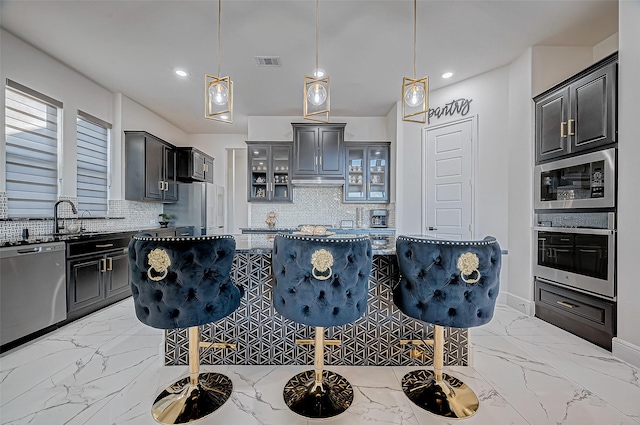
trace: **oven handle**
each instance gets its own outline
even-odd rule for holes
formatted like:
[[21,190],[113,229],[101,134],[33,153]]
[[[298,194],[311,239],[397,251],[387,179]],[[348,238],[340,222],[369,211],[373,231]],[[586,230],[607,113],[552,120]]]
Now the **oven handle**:
[[568,228],[554,227],[538,226],[534,226],[533,230],[537,231],[552,232],[565,233],[580,234],[603,235],[610,235],[614,234],[617,230],[605,229],[579,228]]

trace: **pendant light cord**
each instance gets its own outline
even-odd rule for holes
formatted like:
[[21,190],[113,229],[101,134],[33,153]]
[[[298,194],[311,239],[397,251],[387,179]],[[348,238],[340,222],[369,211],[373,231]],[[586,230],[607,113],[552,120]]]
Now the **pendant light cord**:
[[318,66],[318,41],[319,13],[319,9],[318,5],[320,0],[316,0],[316,38],[315,42],[316,46],[316,65],[315,69],[314,74],[317,78]]
[[[220,75],[220,64],[221,52],[220,48],[221,44],[220,40],[221,36],[221,0],[218,0],[218,71],[217,75],[219,79]],[[415,61],[415,57],[414,55],[414,59]],[[415,56],[415,51],[414,54]]]
[[413,45],[414,43],[413,50],[413,75],[414,81],[416,78],[416,37],[417,29],[416,31],[417,26],[416,22],[417,10],[417,0],[414,0],[414,8],[413,25],[414,29],[413,38]]

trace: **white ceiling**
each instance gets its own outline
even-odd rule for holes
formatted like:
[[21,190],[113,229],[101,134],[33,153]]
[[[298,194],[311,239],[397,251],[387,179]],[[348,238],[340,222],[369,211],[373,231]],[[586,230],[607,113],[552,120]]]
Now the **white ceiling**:
[[[113,92],[120,92],[151,110],[187,133],[247,133],[247,116],[301,116],[303,76],[311,74],[315,66],[315,1],[223,0],[222,5],[222,76],[229,75],[234,82],[235,124],[218,123],[203,118],[204,73],[217,74],[217,2],[213,0],[129,1],[1,0],[1,24],[4,29],[45,52]],[[617,32],[618,0],[594,1],[588,0],[540,1],[520,0],[492,1],[418,0],[417,77],[429,75],[432,90],[508,64],[531,45],[591,46]],[[319,66],[327,71],[331,79],[331,116],[385,116],[399,98],[402,78],[413,74],[413,0],[364,1],[322,0],[319,6]],[[277,68],[258,68],[253,56],[280,56],[282,66]],[[177,67],[189,71],[188,78],[179,78],[173,72]],[[445,81],[439,77],[446,71],[454,71],[455,77]]]

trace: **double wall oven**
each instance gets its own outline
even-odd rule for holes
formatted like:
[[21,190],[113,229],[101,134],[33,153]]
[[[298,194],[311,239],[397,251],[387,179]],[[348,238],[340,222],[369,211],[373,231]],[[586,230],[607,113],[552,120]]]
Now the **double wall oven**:
[[533,268],[536,285],[536,316],[541,318],[606,348],[611,349],[611,339],[615,334],[616,260],[616,148],[610,148],[535,166],[534,189],[535,224],[534,229],[535,259]]

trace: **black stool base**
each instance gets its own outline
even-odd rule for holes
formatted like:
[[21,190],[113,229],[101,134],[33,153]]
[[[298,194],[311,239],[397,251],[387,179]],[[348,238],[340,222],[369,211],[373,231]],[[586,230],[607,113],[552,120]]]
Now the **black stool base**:
[[433,371],[421,370],[416,370],[405,375],[402,380],[402,388],[404,392],[411,401],[420,407],[436,415],[445,417],[461,419],[469,417],[475,414],[479,405],[479,401],[475,393],[463,382],[449,375],[443,373],[443,381],[437,382]]
[[165,389],[155,400],[152,409],[152,415],[157,422],[164,424],[183,424],[201,419],[211,414],[225,403],[232,393],[232,383],[227,376],[216,373],[200,373],[198,385],[191,385],[189,377],[181,379]]
[[315,373],[312,369],[296,375],[288,381],[284,388],[283,396],[286,404],[293,412],[305,417],[319,419],[332,417],[342,413],[352,404],[354,395],[352,386],[344,377],[333,372],[324,370],[322,373],[322,389],[318,388],[314,389],[315,379]]

